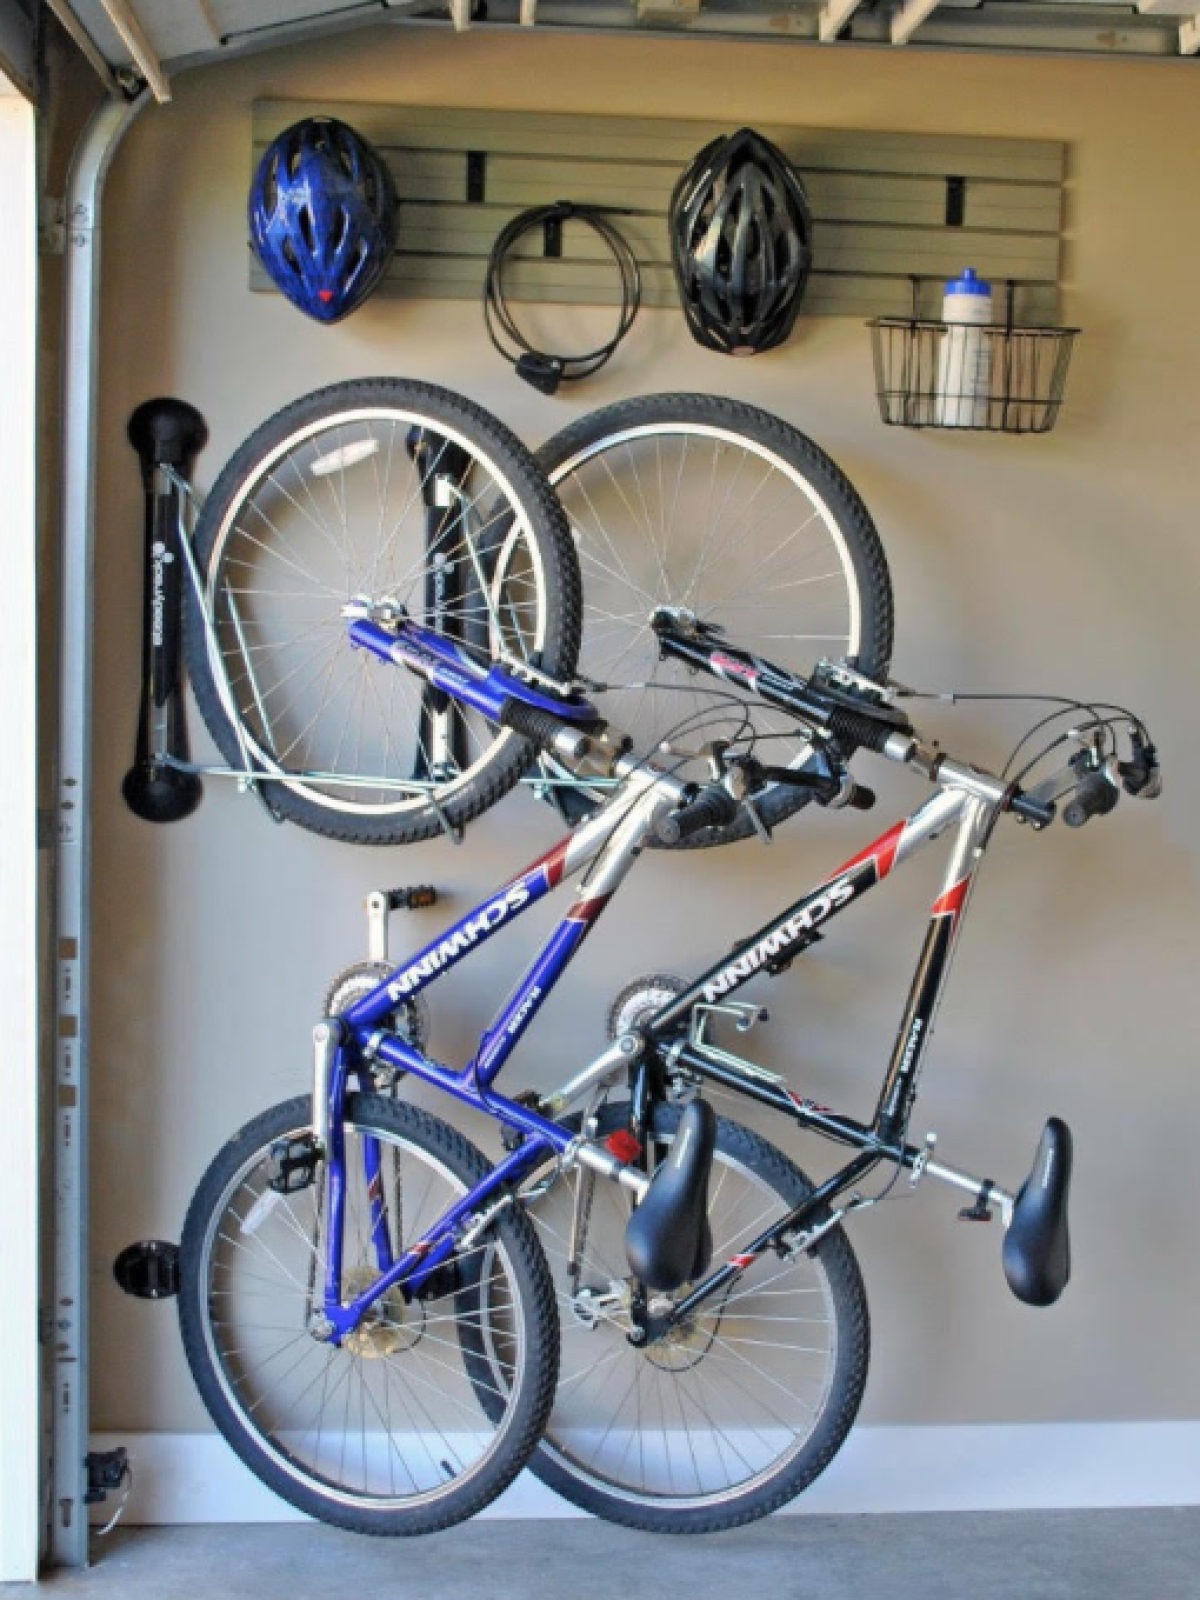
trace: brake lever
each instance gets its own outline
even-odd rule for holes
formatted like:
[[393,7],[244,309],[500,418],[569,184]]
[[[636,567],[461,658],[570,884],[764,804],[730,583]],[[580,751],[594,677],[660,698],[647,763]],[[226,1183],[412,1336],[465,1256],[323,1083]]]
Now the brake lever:
[[1142,737],[1134,728],[1130,733],[1132,756],[1128,762],[1119,762],[1117,770],[1126,792],[1131,796],[1146,799],[1156,799],[1162,794],[1162,781],[1161,768],[1154,745]]

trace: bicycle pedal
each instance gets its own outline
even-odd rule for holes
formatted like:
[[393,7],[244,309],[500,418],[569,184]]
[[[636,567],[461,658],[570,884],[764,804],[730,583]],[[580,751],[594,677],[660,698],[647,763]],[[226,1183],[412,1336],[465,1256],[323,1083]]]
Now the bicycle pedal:
[[313,1184],[320,1157],[313,1134],[309,1132],[299,1136],[275,1141],[270,1148],[270,1168],[266,1186],[277,1193],[286,1195],[297,1193]]

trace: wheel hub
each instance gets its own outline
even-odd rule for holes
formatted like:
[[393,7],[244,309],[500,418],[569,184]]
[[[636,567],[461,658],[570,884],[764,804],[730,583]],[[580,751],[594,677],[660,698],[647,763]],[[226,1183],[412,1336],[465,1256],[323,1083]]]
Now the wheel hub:
[[705,1328],[693,1317],[662,1329],[656,1337],[652,1329],[650,1340],[643,1348],[644,1357],[661,1371],[678,1372],[689,1370],[699,1364],[711,1347],[715,1336],[715,1328]]
[[[412,1348],[420,1339],[424,1331],[425,1308],[419,1303],[409,1304],[398,1287],[393,1287],[376,1301],[356,1328],[344,1336],[343,1346],[353,1354],[366,1359],[383,1359]],[[355,1298],[367,1291],[381,1275],[372,1267],[360,1267],[346,1274],[344,1278],[345,1293]]]

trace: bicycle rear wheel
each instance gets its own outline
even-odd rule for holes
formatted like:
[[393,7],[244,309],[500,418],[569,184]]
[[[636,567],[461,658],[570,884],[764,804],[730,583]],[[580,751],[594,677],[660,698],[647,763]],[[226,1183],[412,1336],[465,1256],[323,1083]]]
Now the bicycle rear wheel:
[[[558,1355],[557,1323],[546,1264],[526,1217],[511,1211],[437,1279],[430,1294],[408,1299],[397,1289],[383,1296],[339,1347],[313,1333],[313,1314],[321,1308],[325,1258],[323,1169],[309,1187],[285,1196],[270,1188],[271,1146],[310,1127],[311,1103],[306,1096],[278,1105],[249,1124],[217,1155],[192,1200],[182,1236],[179,1312],[185,1351],[201,1397],[227,1441],[256,1476],[307,1515],[363,1533],[406,1535],[435,1531],[474,1515],[508,1486],[537,1443],[553,1397]],[[415,1239],[489,1170],[480,1151],[440,1120],[402,1101],[359,1094],[347,1106],[347,1202],[342,1292],[357,1296],[380,1276],[370,1234],[374,1207],[385,1205],[393,1239]],[[378,1150],[378,1177],[368,1186],[363,1157],[367,1140]],[[457,1272],[466,1272],[474,1289],[470,1309],[464,1314]],[[476,1351],[487,1350],[487,1376],[481,1375]]]
[[[628,1341],[630,1282],[623,1241],[630,1205],[622,1190],[579,1173],[571,1181],[590,1184],[576,1278],[569,1273],[573,1194],[561,1182],[530,1207],[558,1292],[562,1353],[558,1391],[545,1436],[530,1466],[542,1480],[582,1508],[620,1524],[656,1532],[701,1533],[735,1527],[775,1511],[805,1489],[834,1458],[854,1422],[866,1381],[870,1339],[865,1291],[852,1249],[840,1226],[791,1260],[768,1253],[673,1333],[639,1348]],[[729,1259],[811,1192],[810,1182],[780,1151],[744,1127],[720,1117],[708,1208],[716,1264]],[[659,1104],[652,1125],[655,1141],[669,1146],[679,1125],[680,1107]],[[613,1103],[600,1114],[600,1137],[629,1127],[629,1103]]]
[[[887,674],[892,648],[893,604],[886,557],[868,511],[849,481],[811,439],[771,414],[729,399],[697,394],[666,394],[626,400],[585,416],[548,441],[537,454],[566,511],[582,572],[585,605],[578,670],[587,677],[610,686],[602,707],[615,725],[630,733],[638,751],[652,749],[681,718],[692,714],[698,732],[680,737],[683,745],[753,730],[767,764],[786,765],[795,747],[794,721],[760,704],[730,705],[732,690],[712,679],[698,678],[676,661],[662,661],[648,619],[656,605],[683,606],[724,627],[731,641],[795,671],[806,672],[822,657],[845,660],[873,677]],[[758,797],[760,816],[770,826],[806,803],[798,791],[777,784]],[[736,825],[693,835],[682,847],[722,844],[753,831],[744,815]]]
[[343,608],[351,600],[389,603],[484,658],[505,654],[561,679],[573,673],[580,628],[579,571],[559,505],[528,452],[494,417],[449,391],[406,380],[372,379],[335,385],[296,401],[265,423],[235,454],[214,485],[197,526],[195,547],[210,616],[192,591],[185,615],[187,662],[198,706],[226,762],[263,774],[266,797],[281,815],[313,831],[356,843],[408,843],[460,827],[496,802],[518,779],[532,756],[526,741],[426,689],[405,669],[391,667],[350,646]]

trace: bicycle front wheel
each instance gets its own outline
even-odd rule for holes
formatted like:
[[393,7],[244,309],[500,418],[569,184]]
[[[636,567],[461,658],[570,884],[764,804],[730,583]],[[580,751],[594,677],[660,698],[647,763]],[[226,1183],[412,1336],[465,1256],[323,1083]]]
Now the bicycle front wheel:
[[[630,734],[638,751],[651,749],[686,718],[678,743],[693,746],[710,739],[754,736],[765,764],[785,766],[796,743],[795,722],[761,703],[741,701],[717,680],[696,676],[676,660],[661,660],[649,617],[657,606],[683,607],[722,627],[732,642],[803,674],[822,658],[844,660],[871,676],[887,675],[892,647],[893,599],[884,551],[866,507],[846,477],[809,437],[765,411],[726,398],[696,394],[666,394],[620,402],[585,416],[548,441],[537,454],[567,513],[584,581],[584,623],[579,662],[580,673],[609,687],[602,706],[614,724]],[[805,804],[806,797],[793,787],[774,785],[756,799],[762,820],[772,826]],[[720,844],[749,835],[753,824],[743,815],[738,824],[693,835],[683,846]]]
[[[630,1204],[616,1186],[575,1174],[590,1190],[579,1207],[570,1187],[561,1183],[530,1206],[558,1294],[562,1347],[559,1387],[545,1437],[531,1465],[537,1475],[575,1504],[616,1523],[656,1532],[702,1533],[735,1527],[773,1512],[804,1490],[835,1457],[857,1414],[866,1379],[869,1339],[865,1291],[851,1247],[840,1226],[791,1260],[767,1253],[668,1335],[638,1348],[629,1342],[631,1282],[623,1245]],[[729,1260],[812,1191],[809,1181],[780,1151],[746,1128],[721,1117],[709,1191],[715,1263]],[[655,1141],[669,1146],[679,1126],[679,1107],[660,1104],[651,1123]],[[601,1113],[600,1136],[629,1127],[629,1103],[615,1103]],[[579,1270],[571,1272],[572,1242]]]
[[578,647],[581,602],[577,562],[557,500],[528,452],[498,420],[454,393],[408,380],[375,379],[336,384],[285,407],[242,445],[219,477],[197,525],[195,548],[205,599],[191,592],[184,620],[188,667],[200,712],[227,763],[259,774],[275,811],[310,830],[355,843],[408,843],[460,827],[494,803],[516,782],[532,756],[526,741],[425,687],[409,673],[351,648],[344,608],[351,600],[403,612],[484,659],[501,656],[532,664],[554,678],[570,678]]
[[[477,1513],[508,1486],[534,1449],[552,1402],[558,1358],[557,1324],[547,1266],[526,1217],[512,1210],[438,1276],[421,1298],[389,1291],[337,1347],[313,1331],[313,1315],[321,1309],[325,1256],[323,1167],[312,1184],[291,1195],[270,1187],[271,1145],[309,1128],[311,1101],[301,1097],[277,1106],[246,1126],[216,1158],[197,1190],[183,1230],[179,1311],[184,1345],[195,1381],[215,1424],[252,1472],[290,1503],[318,1519],[360,1532],[403,1535],[436,1531]],[[488,1171],[482,1153],[440,1120],[402,1101],[361,1094],[349,1102],[346,1129],[348,1188],[343,1273],[343,1296],[359,1295],[380,1276],[372,1243],[372,1220],[382,1205],[394,1240],[413,1241]],[[487,1351],[487,1374],[479,1371],[479,1348]]]

